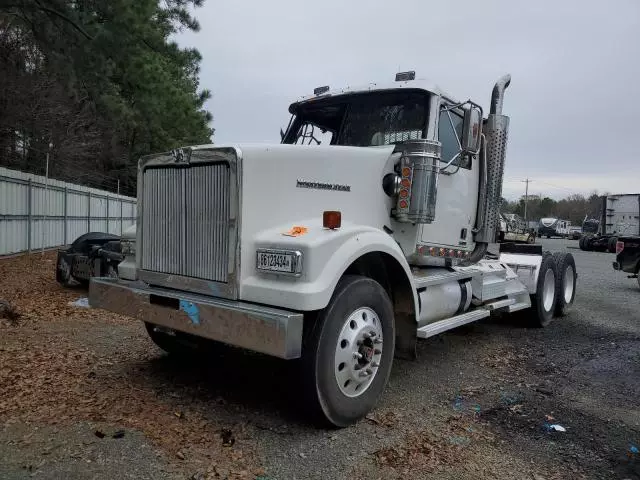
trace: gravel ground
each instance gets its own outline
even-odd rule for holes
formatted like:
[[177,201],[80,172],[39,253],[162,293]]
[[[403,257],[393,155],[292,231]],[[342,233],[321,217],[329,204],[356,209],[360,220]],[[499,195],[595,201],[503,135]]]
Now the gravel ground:
[[[0,478],[146,478],[381,479],[404,478],[466,479],[543,479],[590,478],[640,479],[640,291],[636,282],[611,269],[612,254],[579,251],[575,241],[542,240],[546,250],[568,250],[575,256],[579,276],[576,303],[568,316],[541,330],[524,328],[516,318],[498,319],[470,325],[419,343],[419,360],[412,362],[396,360],[388,387],[376,411],[358,425],[342,430],[319,430],[307,424],[298,412],[295,364],[224,348],[206,358],[188,361],[171,360],[149,341],[140,323],[101,312],[69,306],[68,302],[84,295],[80,290],[62,290],[52,280],[53,256],[0,260],[0,278],[15,280],[0,284],[0,297],[13,303],[21,317],[16,324],[1,323],[0,341]],[[548,432],[545,423],[565,426],[567,432]]]

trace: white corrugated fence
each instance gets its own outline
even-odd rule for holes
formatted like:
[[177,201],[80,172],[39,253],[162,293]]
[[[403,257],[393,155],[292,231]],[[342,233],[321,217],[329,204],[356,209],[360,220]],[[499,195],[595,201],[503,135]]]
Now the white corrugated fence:
[[47,183],[45,177],[21,172],[0,167],[0,256],[40,249],[66,245],[74,241],[78,236],[91,231],[105,232],[119,234],[134,223],[136,219],[136,199],[110,192],[51,179]]

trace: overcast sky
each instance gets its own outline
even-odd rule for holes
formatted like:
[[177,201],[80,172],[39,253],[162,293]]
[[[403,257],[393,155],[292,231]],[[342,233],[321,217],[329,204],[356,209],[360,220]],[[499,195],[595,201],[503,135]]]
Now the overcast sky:
[[512,199],[524,193],[523,178],[531,178],[530,192],[559,198],[577,192],[637,193],[640,187],[640,0],[589,1],[539,0],[532,2],[487,0],[462,2],[415,0],[326,0],[322,2],[283,0],[262,1],[206,0],[204,7],[194,11],[202,27],[199,33],[183,33],[178,40],[183,46],[196,46],[202,54],[201,87],[210,89],[214,95],[207,107],[214,114],[215,143],[279,142],[279,128],[287,125],[287,105],[300,96],[312,93],[314,87],[324,85],[338,87],[392,80],[398,70],[416,70],[418,77],[428,78],[459,100],[470,98],[488,108],[492,85],[504,72],[513,75],[505,100],[504,113],[512,117],[503,194]]

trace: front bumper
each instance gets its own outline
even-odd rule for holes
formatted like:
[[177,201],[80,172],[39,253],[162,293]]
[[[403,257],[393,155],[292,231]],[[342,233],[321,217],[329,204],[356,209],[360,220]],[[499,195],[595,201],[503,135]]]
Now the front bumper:
[[301,313],[202,295],[150,287],[143,283],[109,278],[92,278],[89,293],[89,302],[91,307],[100,308],[139,319],[146,322],[255,351],[287,359],[299,358],[301,354],[303,315]]

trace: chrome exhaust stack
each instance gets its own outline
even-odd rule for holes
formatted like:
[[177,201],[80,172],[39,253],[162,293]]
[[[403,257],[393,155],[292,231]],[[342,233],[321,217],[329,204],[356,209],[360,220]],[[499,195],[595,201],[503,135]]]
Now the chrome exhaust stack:
[[475,233],[476,248],[469,259],[470,263],[476,262],[482,258],[488,244],[496,241],[501,203],[502,186],[509,125],[509,117],[502,114],[502,110],[505,90],[509,86],[511,79],[510,75],[505,75],[498,80],[493,89],[491,99],[490,112],[483,128],[483,132],[485,136],[486,180],[485,188],[480,190],[485,192],[484,201],[478,207],[482,214],[482,221]]

